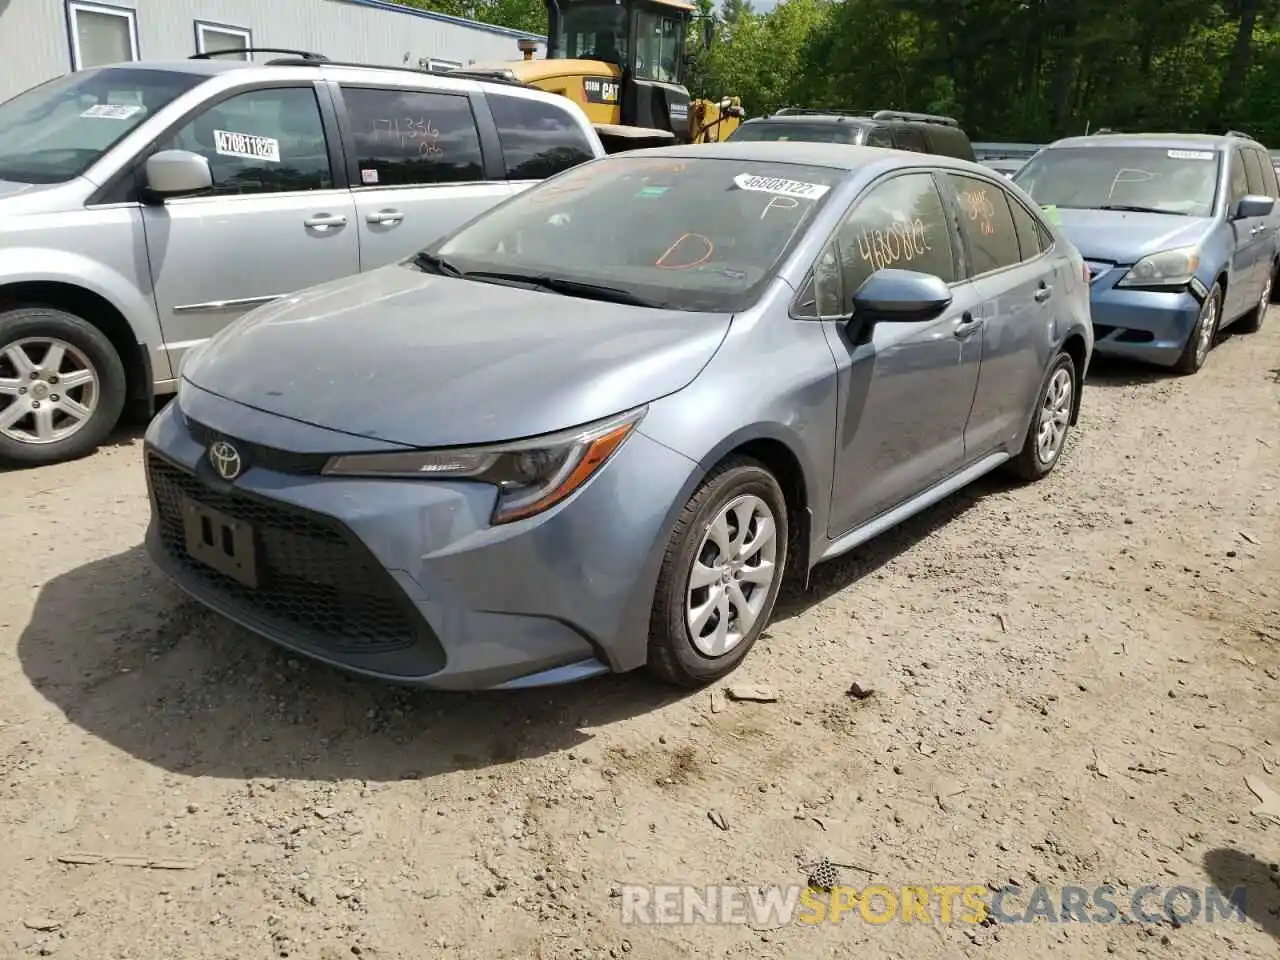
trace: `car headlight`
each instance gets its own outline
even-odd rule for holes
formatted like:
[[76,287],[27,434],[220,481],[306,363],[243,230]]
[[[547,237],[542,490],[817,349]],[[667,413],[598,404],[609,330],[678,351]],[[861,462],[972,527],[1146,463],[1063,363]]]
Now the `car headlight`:
[[492,520],[494,524],[506,523],[535,515],[566,499],[595,475],[634,430],[647,408],[641,408],[607,420],[553,434],[515,442],[478,447],[335,456],[322,469],[327,476],[467,480],[491,484],[499,490]]
[[1198,248],[1193,245],[1152,254],[1138,261],[1126,274],[1117,285],[1127,287],[1174,287],[1186,285],[1190,282],[1199,266]]

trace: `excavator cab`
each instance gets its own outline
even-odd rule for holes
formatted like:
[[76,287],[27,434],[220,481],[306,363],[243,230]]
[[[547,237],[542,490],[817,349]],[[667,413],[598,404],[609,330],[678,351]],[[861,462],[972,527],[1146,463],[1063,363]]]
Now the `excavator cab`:
[[571,98],[583,108],[609,151],[724,138],[737,126],[742,111],[735,97],[716,101],[691,101],[685,82],[689,62],[688,43],[692,29],[698,43],[710,43],[710,21],[704,31],[693,29],[695,7],[685,0],[544,0],[549,18],[546,59],[533,59],[535,43],[521,44],[524,60],[488,66],[474,65],[461,72],[478,76],[488,75],[521,82]]

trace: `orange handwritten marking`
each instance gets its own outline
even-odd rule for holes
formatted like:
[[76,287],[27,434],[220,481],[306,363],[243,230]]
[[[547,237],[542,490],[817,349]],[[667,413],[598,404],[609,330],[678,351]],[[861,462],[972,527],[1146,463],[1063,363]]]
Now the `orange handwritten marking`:
[[[658,268],[678,270],[690,269],[704,263],[710,259],[715,249],[714,243],[704,235],[693,233],[684,233],[674,241],[654,263]],[[669,264],[664,261],[683,243],[691,238],[701,241],[705,246],[705,252],[698,258],[685,263]]]
[[856,236],[859,256],[875,270],[892,267],[901,262],[913,262],[932,250],[926,226],[922,220],[918,218],[908,222],[894,222],[881,229],[865,228]]
[[995,206],[985,190],[978,188],[962,191],[958,195],[963,210],[970,221],[977,224],[982,235],[987,236],[995,235],[995,226],[993,220],[995,212]]

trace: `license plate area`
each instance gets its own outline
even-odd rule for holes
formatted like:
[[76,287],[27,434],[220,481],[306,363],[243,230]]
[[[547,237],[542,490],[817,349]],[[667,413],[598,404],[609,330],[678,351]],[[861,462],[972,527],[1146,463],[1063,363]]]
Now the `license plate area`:
[[250,588],[258,587],[257,542],[255,532],[250,525],[185,497],[182,502],[183,525],[187,552],[194,559]]

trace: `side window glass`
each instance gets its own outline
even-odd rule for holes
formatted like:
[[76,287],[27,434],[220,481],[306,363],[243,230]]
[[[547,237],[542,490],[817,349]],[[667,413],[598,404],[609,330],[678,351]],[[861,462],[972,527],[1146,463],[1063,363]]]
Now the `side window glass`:
[[214,105],[181,128],[158,149],[180,149],[197,153],[209,159],[215,196],[329,189],[334,186],[324,127],[313,87],[259,89],[237,95]]
[[866,132],[865,145],[870,146],[888,148],[894,148],[894,142],[890,131],[884,127],[873,127]]
[[974,276],[1019,263],[1021,255],[1017,234],[1004,190],[982,179],[954,174],[948,174],[955,191],[961,214],[960,218],[969,252]]
[[1250,149],[1241,151],[1244,161],[1246,173],[1246,180],[1248,193],[1254,195],[1266,195],[1266,187],[1262,168],[1257,151]]
[[1267,180],[1268,188],[1268,196],[1275,198],[1280,199],[1280,171],[1278,171],[1275,163],[1268,157],[1264,174]]
[[807,319],[831,319],[849,315],[849,307],[844,294],[837,243],[833,240],[824,247],[808,279],[796,299],[792,312],[795,317]]
[[927,145],[921,132],[911,127],[900,127],[894,133],[894,138],[899,149],[923,153],[928,153]]
[[872,187],[854,206],[838,233],[844,296],[851,297],[873,272],[886,268],[906,269],[932,274],[949,283],[958,278],[947,213],[932,175],[927,172],[898,176]]
[[568,113],[553,104],[540,100],[487,93],[486,97],[495,121],[505,161],[505,175],[508,180],[544,179],[571,167],[595,158],[591,146],[581,128]]
[[1240,151],[1229,151],[1229,199],[1232,206],[1248,194],[1248,183],[1246,169]]
[[353,128],[361,186],[398,186],[464,182],[484,179],[479,135],[468,97],[461,95],[407,90],[343,87],[343,95]]
[[1037,223],[1033,215],[1019,202],[1015,199],[1006,195],[1013,219],[1022,259],[1024,261],[1034,258],[1045,251],[1048,247],[1042,242],[1043,230]]

